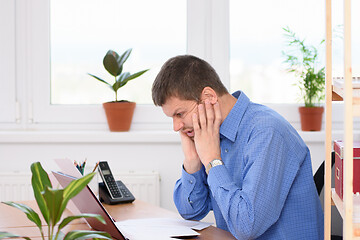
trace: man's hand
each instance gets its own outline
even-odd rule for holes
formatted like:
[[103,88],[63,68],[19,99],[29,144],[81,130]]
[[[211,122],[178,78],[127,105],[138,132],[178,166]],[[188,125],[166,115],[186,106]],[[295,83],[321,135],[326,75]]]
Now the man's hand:
[[185,156],[184,165],[185,171],[190,174],[194,173],[200,170],[202,166],[202,164],[198,155],[196,151],[195,145],[193,140],[184,133],[180,131],[181,141],[183,151]]
[[213,105],[206,99],[205,104],[199,104],[198,109],[198,117],[196,113],[193,114],[193,125],[195,133],[194,139],[195,143],[196,151],[200,159],[204,166],[207,166],[209,162],[215,159],[221,159],[220,144],[219,132],[221,121],[221,113],[219,103],[217,102]]

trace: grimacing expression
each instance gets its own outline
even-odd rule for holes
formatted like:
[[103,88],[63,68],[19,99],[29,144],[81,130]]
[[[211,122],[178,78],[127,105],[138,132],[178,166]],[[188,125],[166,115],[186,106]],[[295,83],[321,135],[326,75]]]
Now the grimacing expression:
[[180,131],[184,133],[191,138],[195,137],[194,136],[193,125],[192,117],[193,113],[197,113],[197,108],[198,104],[196,101],[192,100],[182,100],[177,97],[171,97],[162,105],[162,109],[166,116],[171,117],[173,120],[173,130],[177,132]]

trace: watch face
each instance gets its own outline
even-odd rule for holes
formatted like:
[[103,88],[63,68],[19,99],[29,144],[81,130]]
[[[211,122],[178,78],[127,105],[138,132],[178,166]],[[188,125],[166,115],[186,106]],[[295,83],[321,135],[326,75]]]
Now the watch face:
[[220,160],[216,159],[212,161],[211,164],[212,167],[220,165],[223,165],[223,162]]
[[215,159],[211,161],[206,167],[206,169],[205,169],[207,174],[208,174],[211,168],[215,166],[224,165],[222,161],[223,160],[217,159]]

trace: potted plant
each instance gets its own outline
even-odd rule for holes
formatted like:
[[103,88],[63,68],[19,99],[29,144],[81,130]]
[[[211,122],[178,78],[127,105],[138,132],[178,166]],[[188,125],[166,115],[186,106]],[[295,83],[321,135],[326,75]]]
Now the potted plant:
[[[93,239],[112,239],[108,233],[98,231],[78,230],[74,230],[67,233],[63,233],[63,228],[73,220],[81,218],[94,218],[106,224],[102,216],[95,214],[83,214],[66,217],[60,222],[63,213],[69,200],[77,195],[92,179],[95,173],[91,173],[86,175],[81,178],[74,180],[64,189],[53,189],[51,183],[47,174],[44,170],[39,162],[31,164],[32,178],[32,187],[37,204],[48,227],[47,231],[48,235],[45,239],[54,240],[60,240]],[[33,222],[38,227],[43,240],[45,240],[44,230],[39,215],[32,209],[24,204],[12,202],[3,202],[3,203],[16,208],[24,212],[29,220]],[[0,239],[7,238],[18,238],[31,239],[28,237],[6,232],[0,232]]]
[[129,72],[123,72],[123,65],[131,54],[132,49],[128,49],[120,56],[114,50],[109,50],[106,54],[103,60],[103,64],[105,69],[114,77],[114,82],[110,83],[96,76],[89,73],[88,74],[103,83],[109,86],[115,93],[115,101],[103,103],[110,131],[128,131],[130,128],[133,115],[136,104],[135,102],[130,102],[126,100],[118,100],[117,92],[120,88],[125,86],[129,81],[134,79],[140,76],[150,69],[138,72],[134,74],[130,74]]
[[[304,131],[321,131],[322,117],[324,111],[324,107],[320,106],[320,102],[325,99],[325,73],[324,71],[325,67],[318,67],[319,63],[318,58],[318,52],[317,48],[311,45],[306,45],[305,40],[301,40],[296,34],[288,28],[283,28],[289,48],[290,48],[287,53],[283,52],[283,54],[286,58],[285,61],[289,66],[287,70],[300,78],[296,85],[300,88],[301,97],[305,104],[305,106],[299,107],[300,118],[301,122],[301,129]],[[323,44],[324,40],[322,40],[319,45]]]

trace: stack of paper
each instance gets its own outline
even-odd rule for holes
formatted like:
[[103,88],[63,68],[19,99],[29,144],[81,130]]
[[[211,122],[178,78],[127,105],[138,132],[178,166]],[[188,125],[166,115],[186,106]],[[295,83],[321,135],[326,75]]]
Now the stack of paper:
[[[333,85],[339,88],[344,88],[344,78],[342,77],[335,77],[337,78],[333,78]],[[359,89],[360,87],[360,77],[353,77],[352,80],[352,87],[355,89]]]
[[206,228],[212,225],[212,223],[209,223],[169,218],[150,218],[148,219],[135,219],[115,222],[116,225],[125,236],[130,239],[135,240],[141,240],[145,239],[150,240],[164,240],[173,239],[173,237],[187,237],[196,236],[200,234],[193,230],[201,230]]
[[[353,97],[355,98],[359,98],[360,96],[360,77],[353,77],[352,79]],[[340,91],[343,91],[344,89],[344,78],[342,78],[338,77],[333,79],[333,84],[335,89],[340,89]]]

